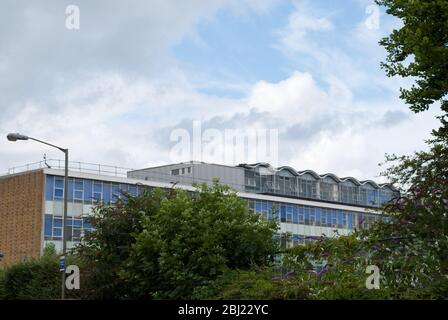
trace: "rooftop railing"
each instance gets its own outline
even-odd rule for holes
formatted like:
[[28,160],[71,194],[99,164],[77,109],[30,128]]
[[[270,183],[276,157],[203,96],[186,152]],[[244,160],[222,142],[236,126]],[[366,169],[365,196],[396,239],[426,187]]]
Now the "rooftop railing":
[[[84,162],[73,161],[69,161],[69,171],[75,171],[79,172],[96,174],[108,176],[123,177],[127,177],[127,172],[134,169],[101,164],[88,163]],[[65,169],[65,161],[56,159],[50,159],[13,167],[8,169],[8,174],[14,174],[34,170],[42,169],[46,168],[55,169]]]

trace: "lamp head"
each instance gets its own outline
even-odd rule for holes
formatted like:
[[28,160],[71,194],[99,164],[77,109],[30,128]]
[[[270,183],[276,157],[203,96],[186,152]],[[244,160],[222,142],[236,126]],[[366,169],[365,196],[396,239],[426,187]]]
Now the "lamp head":
[[29,138],[28,136],[22,135],[18,133],[11,133],[7,135],[7,139],[10,141],[14,142],[18,140],[28,140]]

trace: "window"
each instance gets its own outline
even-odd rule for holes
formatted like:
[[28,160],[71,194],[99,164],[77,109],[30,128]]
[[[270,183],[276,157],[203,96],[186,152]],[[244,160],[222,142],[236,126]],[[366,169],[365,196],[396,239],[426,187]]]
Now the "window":
[[286,215],[286,222],[291,223],[292,221],[292,216],[293,212],[292,210],[292,206],[288,205],[290,206],[287,206]]
[[292,222],[296,224],[300,223],[299,222],[298,213],[298,208],[295,204],[292,208]]
[[77,200],[82,201],[84,198],[84,185],[83,180],[77,179],[76,179],[74,183],[74,198],[75,202]]
[[54,198],[63,198],[64,194],[64,179],[62,178],[56,177],[55,180],[54,194]]
[[299,223],[302,224],[305,222],[304,215],[304,207],[302,206],[298,206],[298,213],[299,219]]
[[44,235],[47,239],[47,237],[52,237],[53,221],[53,216],[51,215],[46,214],[45,216],[44,227]]
[[305,224],[309,225],[310,224],[310,220],[309,207],[306,207],[305,205],[304,210]]
[[179,174],[179,169],[174,169],[172,170],[171,171],[171,175],[174,176],[178,176]]
[[93,199],[98,202],[102,200],[102,182],[94,182],[93,189]]
[[54,194],[54,176],[46,176],[46,200],[53,200]]
[[187,173],[190,174],[191,172],[191,167],[188,167],[187,169]]
[[280,214],[281,222],[286,222],[286,205],[280,205]]
[[327,213],[327,209],[322,208],[321,211],[321,226],[327,226],[327,219],[326,215]]

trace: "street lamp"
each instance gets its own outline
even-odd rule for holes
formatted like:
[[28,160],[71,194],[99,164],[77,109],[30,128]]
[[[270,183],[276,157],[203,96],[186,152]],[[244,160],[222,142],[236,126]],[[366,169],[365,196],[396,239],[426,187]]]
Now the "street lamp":
[[[12,142],[19,140],[33,140],[40,143],[56,148],[65,153],[65,165],[64,188],[64,210],[63,214],[62,243],[62,259],[65,259],[66,251],[66,228],[68,200],[68,149],[59,147],[55,145],[33,138],[28,136],[17,133],[11,133],[7,135],[7,139]],[[61,286],[61,299],[65,299],[65,282],[66,276],[65,269],[62,273]]]

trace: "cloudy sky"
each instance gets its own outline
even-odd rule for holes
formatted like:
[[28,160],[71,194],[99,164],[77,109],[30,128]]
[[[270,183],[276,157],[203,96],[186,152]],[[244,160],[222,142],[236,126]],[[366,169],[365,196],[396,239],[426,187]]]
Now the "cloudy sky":
[[[50,158],[63,158],[59,151],[31,142],[9,143],[5,137],[8,132],[19,132],[70,148],[72,160],[137,168],[168,163],[175,160],[202,160],[194,153],[181,159],[173,159],[172,151],[176,141],[169,140],[173,131],[180,128],[191,132],[195,121],[200,121],[202,129],[231,130],[278,130],[278,165],[289,165],[299,170],[312,169],[319,173],[332,172],[340,176],[376,179],[385,153],[409,153],[424,147],[424,140],[436,123],[437,109],[415,116],[398,98],[400,86],[410,86],[409,80],[387,78],[379,65],[386,55],[384,49],[377,44],[378,40],[400,26],[400,22],[373,7],[373,1],[362,0],[314,1],[267,0],[134,0],[130,1],[92,0],[2,0],[0,4],[0,172],[4,173],[10,167],[41,160],[44,153]],[[72,3],[80,8],[80,30],[66,29],[66,9]],[[207,156],[206,160],[223,163],[218,152]]]

